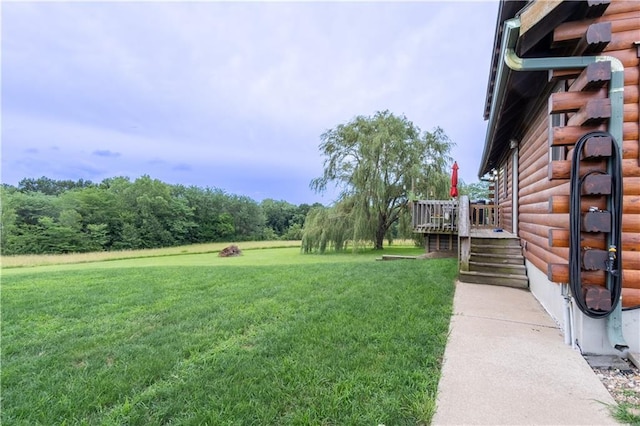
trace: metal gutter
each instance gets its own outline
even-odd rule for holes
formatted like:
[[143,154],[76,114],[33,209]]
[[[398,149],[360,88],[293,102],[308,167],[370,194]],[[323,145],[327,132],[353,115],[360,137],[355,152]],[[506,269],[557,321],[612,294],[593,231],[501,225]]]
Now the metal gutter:
[[[480,172],[488,167],[488,162],[491,151],[491,145],[494,139],[497,126],[497,118],[504,102],[504,98],[509,71],[504,60],[499,60],[496,75],[496,82],[494,86],[494,92],[491,100],[491,104],[486,133],[484,150],[481,159],[480,168]],[[500,56],[503,57],[508,45],[514,46],[517,41],[518,33],[515,34],[515,40],[509,40],[510,37],[514,37],[513,33],[506,30],[511,27],[510,20],[506,20],[503,26],[502,38]],[[482,178],[485,174],[480,174],[478,178]],[[519,18],[515,18],[519,22]]]
[[[624,102],[623,98],[624,82],[624,66],[617,58],[608,56],[560,57],[538,58],[521,58],[516,55],[515,48],[520,35],[520,17],[505,21],[501,49],[501,55],[505,58],[500,63],[497,74],[497,84],[494,88],[495,92],[492,101],[484,150],[481,162],[481,170],[488,166],[487,162],[490,154],[490,146],[495,136],[497,116],[504,100],[509,69],[516,71],[541,71],[583,68],[592,63],[606,61],[610,62],[612,74],[609,86],[609,97],[611,101],[612,114],[609,123],[608,131],[613,137],[618,149],[622,155],[623,125],[623,114]],[[621,302],[619,302],[612,314],[607,317],[607,332],[611,345],[616,348],[622,350],[628,347],[622,334],[621,317],[622,317]],[[608,211],[612,211],[610,205]]]

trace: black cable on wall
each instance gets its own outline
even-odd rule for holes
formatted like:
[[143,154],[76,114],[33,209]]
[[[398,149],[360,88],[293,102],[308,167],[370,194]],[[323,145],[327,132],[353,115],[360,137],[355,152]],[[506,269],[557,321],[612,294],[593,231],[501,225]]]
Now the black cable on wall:
[[[605,318],[613,312],[620,301],[622,290],[622,263],[621,259],[622,253],[621,245],[622,235],[621,229],[622,215],[622,162],[620,152],[614,139],[609,132],[597,131],[585,134],[575,145],[571,169],[570,192],[570,230],[569,253],[569,283],[574,298],[579,309],[588,316],[592,318]],[[610,206],[611,224],[609,244],[615,246],[617,250],[606,272],[610,276],[608,280],[608,287],[611,297],[611,310],[593,310],[587,304],[582,289],[582,270],[581,223],[582,219],[581,204],[582,183],[586,177],[580,178],[580,160],[584,146],[588,139],[594,137],[611,137],[612,148],[611,165],[610,170],[612,182],[611,202],[607,204]]]

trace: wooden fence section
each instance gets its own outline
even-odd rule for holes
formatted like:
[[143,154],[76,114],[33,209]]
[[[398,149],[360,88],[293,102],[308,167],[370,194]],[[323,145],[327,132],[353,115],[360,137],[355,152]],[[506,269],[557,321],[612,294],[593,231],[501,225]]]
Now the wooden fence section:
[[420,200],[412,203],[412,225],[414,232],[427,233],[457,233],[458,225],[458,202],[455,200]]

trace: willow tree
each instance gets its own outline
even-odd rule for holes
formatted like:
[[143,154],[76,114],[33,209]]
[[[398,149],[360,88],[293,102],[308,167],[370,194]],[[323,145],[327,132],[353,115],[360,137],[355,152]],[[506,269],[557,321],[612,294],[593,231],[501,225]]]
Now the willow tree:
[[328,248],[338,251],[343,251],[346,247],[347,242],[353,234],[349,218],[351,210],[349,203],[345,201],[330,207],[319,206],[311,209],[308,213],[305,220],[302,239],[302,252],[307,253],[317,252],[324,253]]
[[397,116],[386,110],[368,117],[358,116],[348,123],[339,125],[321,135],[320,150],[325,158],[323,176],[312,180],[310,187],[317,192],[324,192],[331,183],[340,191],[336,204],[348,203],[350,214],[346,220],[350,221],[353,241],[371,241],[376,249],[382,249],[385,237],[390,228],[406,210],[409,199],[409,191],[417,182],[421,192],[428,191],[435,197],[447,198],[449,167],[452,160],[449,154],[453,144],[441,129],[437,128],[432,132],[423,132],[404,116]]

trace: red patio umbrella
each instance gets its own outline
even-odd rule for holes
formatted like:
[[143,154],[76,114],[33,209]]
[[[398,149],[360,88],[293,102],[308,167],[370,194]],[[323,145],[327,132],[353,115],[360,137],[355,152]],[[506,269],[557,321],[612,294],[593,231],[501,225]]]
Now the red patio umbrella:
[[457,162],[454,162],[451,180],[451,185],[450,196],[454,198],[458,196],[458,191],[457,187],[458,181],[458,172],[459,166],[458,168]]

